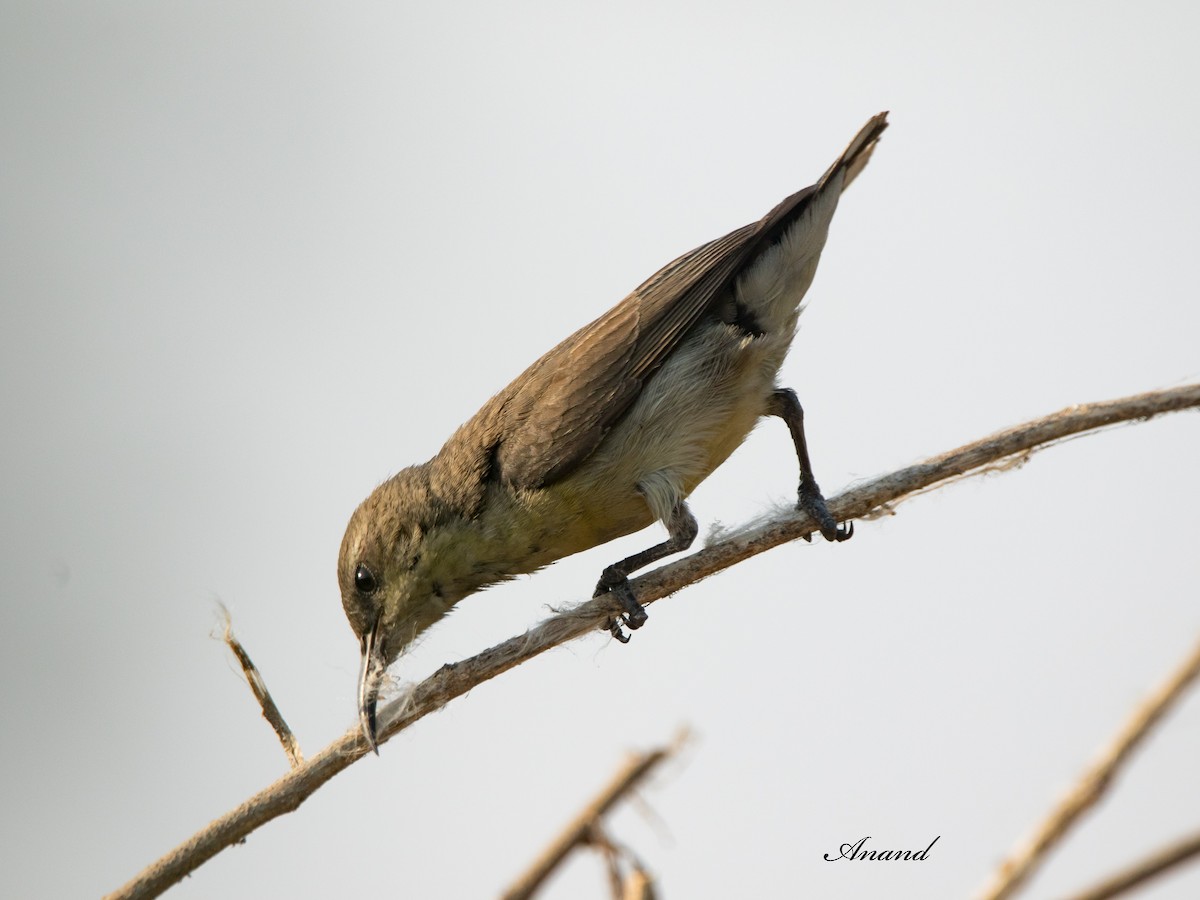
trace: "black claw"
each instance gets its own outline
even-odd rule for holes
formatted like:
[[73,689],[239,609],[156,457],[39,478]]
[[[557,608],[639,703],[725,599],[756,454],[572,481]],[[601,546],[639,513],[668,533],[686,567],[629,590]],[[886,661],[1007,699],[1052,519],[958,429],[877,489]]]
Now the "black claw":
[[[821,533],[826,540],[832,542],[842,542],[850,539],[854,533],[854,527],[852,522],[840,526],[829,511],[817,485],[813,481],[802,482],[798,490],[798,509],[807,512],[816,522]],[[811,535],[805,535],[805,539],[811,542]]]
[[620,579],[602,577],[593,596],[598,597],[607,592],[615,596],[620,602],[623,612],[611,618],[606,628],[620,643],[629,643],[630,637],[622,629],[636,630],[644,625],[648,617],[644,608],[636,599],[626,577],[620,575]]
[[630,635],[625,634],[622,627],[623,619],[620,617],[614,617],[608,624],[607,629],[613,638],[624,644],[630,643]]
[[644,608],[635,602],[634,606],[621,616],[623,623],[631,630],[636,630],[642,627],[646,622],[648,617]]

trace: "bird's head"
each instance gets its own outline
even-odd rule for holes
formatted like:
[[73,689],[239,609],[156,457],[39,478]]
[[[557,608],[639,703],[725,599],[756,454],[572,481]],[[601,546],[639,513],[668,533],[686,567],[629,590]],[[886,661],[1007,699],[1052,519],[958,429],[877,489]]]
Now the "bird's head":
[[416,637],[445,615],[457,600],[440,575],[453,560],[447,560],[447,536],[440,504],[430,491],[423,465],[404,470],[378,487],[353,513],[342,541],[338,565],[338,580],[344,609],[355,635],[359,638],[362,655],[358,697],[360,722],[366,740],[377,753],[375,708],[384,671]]

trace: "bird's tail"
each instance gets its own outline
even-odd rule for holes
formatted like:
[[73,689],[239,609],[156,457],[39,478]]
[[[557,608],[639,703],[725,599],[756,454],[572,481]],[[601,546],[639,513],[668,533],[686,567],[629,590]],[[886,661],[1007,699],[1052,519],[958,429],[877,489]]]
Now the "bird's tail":
[[841,170],[845,173],[842,189],[844,191],[866,165],[881,134],[888,126],[887,118],[888,112],[884,111],[871,118],[858,133],[846,149],[821,178],[817,185],[818,191]]

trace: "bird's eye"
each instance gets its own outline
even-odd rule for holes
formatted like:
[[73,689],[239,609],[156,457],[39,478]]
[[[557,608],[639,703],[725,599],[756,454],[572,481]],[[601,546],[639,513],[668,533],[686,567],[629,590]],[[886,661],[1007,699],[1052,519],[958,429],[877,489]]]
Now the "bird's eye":
[[354,578],[356,591],[361,595],[367,596],[373,594],[377,589],[378,585],[375,577],[368,567],[360,563],[356,569]]

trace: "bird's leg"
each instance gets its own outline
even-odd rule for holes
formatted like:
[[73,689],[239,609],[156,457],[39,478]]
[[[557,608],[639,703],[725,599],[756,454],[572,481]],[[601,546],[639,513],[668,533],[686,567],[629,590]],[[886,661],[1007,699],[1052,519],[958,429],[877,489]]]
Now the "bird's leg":
[[665,522],[669,536],[666,541],[628,557],[605,568],[597,584],[594,597],[610,592],[618,598],[624,611],[610,620],[606,629],[620,642],[627,643],[630,637],[623,632],[622,625],[634,630],[641,627],[647,619],[647,612],[636,599],[628,580],[629,574],[664,557],[687,549],[694,541],[699,531],[697,522],[684,501],[680,499],[672,509],[671,514]]
[[853,522],[839,526],[828,509],[815,479],[809,457],[804,429],[804,412],[796,394],[792,389],[783,388],[774,390],[768,413],[783,419],[791,433],[800,467],[800,478],[798,492],[798,508],[810,514],[817,523],[824,538],[832,542],[846,541],[854,535]]

